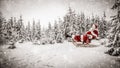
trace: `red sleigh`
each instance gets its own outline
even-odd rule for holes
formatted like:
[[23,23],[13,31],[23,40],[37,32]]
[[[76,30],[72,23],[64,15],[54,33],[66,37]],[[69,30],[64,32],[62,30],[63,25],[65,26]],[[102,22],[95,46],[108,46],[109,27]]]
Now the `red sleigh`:
[[74,35],[72,36],[73,44],[77,46],[83,45],[83,47],[85,43],[85,45],[89,45],[89,43],[94,39],[98,39],[98,31],[97,26],[93,24],[92,29],[93,30],[88,31],[83,35]]

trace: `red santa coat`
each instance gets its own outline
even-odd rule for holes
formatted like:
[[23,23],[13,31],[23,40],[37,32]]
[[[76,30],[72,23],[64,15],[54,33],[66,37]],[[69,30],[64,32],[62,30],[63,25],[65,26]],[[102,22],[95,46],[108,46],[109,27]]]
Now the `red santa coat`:
[[90,36],[92,37],[89,39],[96,39],[98,36],[98,30],[96,28],[95,30],[86,32],[87,35]]
[[86,33],[89,37],[89,39],[94,39],[98,38],[98,33],[99,35],[98,31],[98,27],[97,24],[93,24],[89,31],[86,32]]

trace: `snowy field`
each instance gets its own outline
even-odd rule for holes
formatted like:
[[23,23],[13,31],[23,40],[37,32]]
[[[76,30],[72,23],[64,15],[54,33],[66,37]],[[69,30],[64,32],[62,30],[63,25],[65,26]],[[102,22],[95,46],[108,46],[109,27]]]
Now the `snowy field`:
[[120,68],[120,57],[116,57],[110,56],[103,53],[108,49],[99,43],[103,41],[98,40],[100,41],[94,41],[89,45],[92,47],[76,47],[70,42],[65,41],[63,44],[59,43],[53,44],[41,45],[37,45],[30,43],[32,42],[16,43],[16,49],[8,49],[8,46],[10,45],[1,46],[0,49],[0,68]]

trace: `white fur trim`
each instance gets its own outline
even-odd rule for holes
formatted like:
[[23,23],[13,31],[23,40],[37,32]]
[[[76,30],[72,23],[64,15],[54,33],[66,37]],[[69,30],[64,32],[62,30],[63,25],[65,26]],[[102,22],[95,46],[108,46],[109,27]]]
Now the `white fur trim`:
[[96,26],[94,25],[96,24],[93,24],[92,29],[94,30]]
[[94,29],[97,31],[98,31],[98,29]]
[[93,31],[93,30],[97,29],[95,24],[93,24],[89,31]]
[[92,35],[88,35],[89,39],[92,39],[94,37]]
[[75,35],[72,35],[72,39],[74,39]]
[[92,31],[91,30],[91,34],[97,38],[97,35]]
[[81,35],[81,41],[83,41],[83,35]]
[[90,28],[89,31],[93,31],[93,28]]

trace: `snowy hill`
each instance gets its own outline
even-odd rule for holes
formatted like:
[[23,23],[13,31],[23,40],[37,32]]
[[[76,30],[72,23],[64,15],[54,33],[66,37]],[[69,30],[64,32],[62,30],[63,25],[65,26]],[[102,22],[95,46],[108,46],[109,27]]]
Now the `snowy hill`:
[[100,45],[101,40],[97,41],[93,40],[95,41],[92,41],[91,45],[96,45],[93,47],[76,47],[70,42],[65,41],[63,44],[58,43],[50,45],[51,44],[43,45],[35,45],[30,42],[20,43],[16,43],[16,49],[7,49],[8,46],[1,46],[0,49],[0,66],[3,68],[35,68],[118,68],[120,67],[119,62],[118,62],[115,60],[119,58],[114,57],[104,54],[104,51],[109,48],[107,48],[102,45]]

